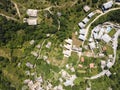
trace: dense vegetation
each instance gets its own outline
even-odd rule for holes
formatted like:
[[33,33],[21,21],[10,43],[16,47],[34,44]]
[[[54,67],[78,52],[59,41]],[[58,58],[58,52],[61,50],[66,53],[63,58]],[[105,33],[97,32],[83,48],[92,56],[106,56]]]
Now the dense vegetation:
[[98,25],[99,24],[101,24],[105,22],[110,21],[117,23],[120,23],[120,17],[119,19],[120,13],[120,9],[113,11],[111,11],[98,19],[91,25],[92,27],[92,28]]
[[0,10],[5,11],[11,14],[15,15],[16,14],[16,10],[14,4],[10,1],[12,0],[0,0]]

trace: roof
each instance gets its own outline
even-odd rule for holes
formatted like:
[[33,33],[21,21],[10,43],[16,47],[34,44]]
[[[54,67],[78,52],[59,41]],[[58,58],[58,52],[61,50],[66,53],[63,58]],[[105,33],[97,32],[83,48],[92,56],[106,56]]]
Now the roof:
[[69,44],[72,44],[72,39],[66,39],[65,42]]
[[90,63],[89,66],[90,68],[94,68],[94,63]]
[[106,42],[107,43],[109,43],[110,42],[112,38],[107,34],[105,34],[102,36],[102,40]]
[[111,68],[113,64],[112,62],[108,62],[107,65],[108,68]]
[[93,12],[92,12],[88,14],[89,19],[90,18],[96,14]]
[[90,9],[91,8],[87,5],[86,5],[82,8],[86,11],[84,12],[88,12]]
[[82,34],[86,34],[86,29],[80,29],[79,33]]
[[104,31],[104,27],[103,29],[102,27],[98,35],[98,39],[100,39],[104,33],[105,29]]
[[100,26],[97,26],[92,30],[97,33],[100,31],[101,27]]
[[85,24],[89,22],[89,19],[87,17],[83,19],[83,21]]
[[35,9],[28,9],[27,12],[28,15],[33,17],[37,17],[37,10]]
[[90,49],[92,49],[96,48],[96,46],[94,42],[90,42],[92,43],[89,43]]
[[113,1],[112,0],[108,2],[103,4],[104,8],[107,9],[111,8],[113,4]]
[[37,18],[28,18],[27,21],[28,25],[37,25]]
[[79,35],[79,39],[83,41],[85,40],[85,36],[83,35]]
[[82,22],[81,22],[77,24],[81,27],[79,28],[84,28],[85,26],[86,25]]
[[98,38],[98,34],[97,33],[93,33],[94,38],[97,39]]
[[84,57],[81,57],[81,62],[84,62]]
[[71,50],[72,46],[73,45],[66,44],[68,45],[64,45],[65,48]]
[[63,50],[63,53],[65,57],[67,57],[71,56],[71,51],[69,50]]
[[109,77],[112,73],[108,70],[106,73],[107,76]]

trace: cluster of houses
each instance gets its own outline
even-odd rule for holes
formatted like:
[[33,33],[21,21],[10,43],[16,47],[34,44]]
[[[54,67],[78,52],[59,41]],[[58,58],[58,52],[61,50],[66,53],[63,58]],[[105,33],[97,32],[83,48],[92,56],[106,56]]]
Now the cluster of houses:
[[[66,86],[74,86],[74,81],[77,77],[75,74],[71,75],[66,71],[62,69],[59,73],[61,74],[60,82],[61,80],[65,87]],[[63,78],[65,81],[66,82],[63,82]]]
[[[65,49],[63,51],[64,57],[70,57],[73,50],[73,52],[75,52],[79,53],[80,52],[82,51],[82,48],[78,47],[75,45],[73,45],[72,41],[73,43],[72,39],[66,39],[65,42],[64,47]],[[80,54],[78,54],[78,55],[79,55]]]
[[66,44],[64,46],[65,50],[63,50],[64,57],[70,57],[71,56],[72,48],[72,39],[67,39],[65,40]]
[[[86,17],[80,22],[78,24],[80,28],[79,33],[80,34],[78,38],[83,41],[85,40],[85,38],[86,32],[85,27],[90,20],[95,14],[95,12],[92,12],[88,14],[87,17]],[[86,5],[82,8],[86,11],[84,12],[88,12],[90,9],[90,7]]]
[[105,11],[111,8],[112,7],[114,2],[112,1],[114,0],[111,0],[107,2],[102,5],[102,10]]
[[38,10],[34,9],[28,9],[27,12],[27,16],[28,14],[29,18],[24,18],[24,22],[27,22],[29,26],[30,25],[37,25],[37,16]]
[[98,45],[97,39],[98,40],[102,40],[106,43],[108,44],[112,39],[111,35],[110,37],[108,33],[112,30],[112,27],[108,26],[109,27],[105,27],[103,26],[99,25],[97,26],[93,29],[91,33],[91,37],[89,39],[89,46],[91,50],[96,49],[94,48],[99,48]]

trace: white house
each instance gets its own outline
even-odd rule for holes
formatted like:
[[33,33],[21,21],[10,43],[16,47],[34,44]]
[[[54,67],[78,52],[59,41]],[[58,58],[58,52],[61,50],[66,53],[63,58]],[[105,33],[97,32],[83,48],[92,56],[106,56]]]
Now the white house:
[[94,16],[95,14],[96,13],[92,12],[88,14],[89,19],[90,18]]
[[72,44],[72,39],[66,39],[65,42],[69,44]]
[[37,17],[37,12],[39,12],[35,9],[28,9],[27,12],[28,16],[35,17]]
[[109,77],[112,73],[108,70],[106,73],[107,76]]
[[37,18],[28,18],[27,21],[28,25],[37,25]]
[[113,0],[112,0],[108,2],[103,4],[103,8],[106,10],[112,7],[113,3]]
[[107,43],[109,43],[110,42],[112,38],[107,34],[105,34],[102,36],[102,40],[106,42]]
[[78,23],[78,24],[80,28],[84,28],[85,26],[86,25],[82,22]]
[[83,35],[79,35],[79,39],[83,41],[85,40],[85,36]]
[[107,65],[108,68],[111,68],[113,64],[112,62],[108,62]]
[[90,9],[91,8],[87,5],[86,4],[83,8],[85,12],[88,12]]
[[92,49],[96,48],[95,42],[93,42],[89,43],[90,50],[91,49]]
[[86,33],[86,29],[80,29],[79,33],[85,35]]
[[89,19],[87,17],[83,19],[83,21],[85,24],[89,22]]
[[104,31],[104,27],[103,29],[102,27],[98,35],[98,39],[101,39],[102,35],[103,35],[105,30]]
[[71,51],[69,50],[63,50],[63,53],[65,57],[70,57],[71,55]]
[[73,49],[72,48],[72,45],[66,44],[68,45],[64,45],[65,48],[69,50]]

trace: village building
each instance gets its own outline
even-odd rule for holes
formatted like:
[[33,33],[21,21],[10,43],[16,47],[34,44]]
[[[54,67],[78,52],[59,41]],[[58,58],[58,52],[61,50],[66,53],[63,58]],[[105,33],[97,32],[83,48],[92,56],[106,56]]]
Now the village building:
[[27,21],[28,25],[37,25],[37,18],[28,18]]
[[83,65],[81,64],[78,65],[79,68],[83,68]]
[[106,73],[107,76],[109,77],[112,73],[108,70]]
[[85,40],[85,35],[79,35],[79,39],[83,41]]
[[50,42],[48,42],[46,46],[46,48],[50,48],[52,43]]
[[68,45],[64,45],[65,48],[69,50],[73,49],[72,48],[72,45],[66,44]]
[[86,29],[80,29],[79,33],[83,35],[87,34],[86,33]]
[[89,46],[91,50],[96,48],[95,42],[91,42],[90,44],[89,42]]
[[33,40],[31,40],[30,43],[30,45],[33,45],[35,41]]
[[102,60],[101,61],[101,68],[104,69],[106,65],[106,61]]
[[85,24],[82,22],[78,23],[78,24],[81,29],[85,27]]
[[104,11],[110,9],[113,5],[113,0],[109,1],[108,2],[103,4],[102,7],[103,12]]
[[32,69],[33,67],[34,66],[30,63],[28,62],[27,61],[26,66]]
[[88,12],[90,9],[91,8],[87,5],[86,4],[83,8],[85,12]]
[[107,67],[110,68],[112,67],[113,63],[109,61],[107,64]]
[[96,13],[92,12],[88,14],[88,18],[92,18],[95,14]]
[[95,68],[94,63],[90,63],[89,66],[90,68],[94,68],[94,66]]
[[97,39],[101,39],[102,35],[103,36],[105,29],[103,28],[102,27],[98,35]]
[[63,53],[65,57],[70,57],[71,55],[71,51],[69,50],[63,50]]
[[107,43],[109,43],[110,42],[112,38],[107,34],[105,34],[102,36],[102,40],[106,42]]
[[89,21],[89,20],[87,17],[83,19],[83,21],[86,25]]
[[35,9],[28,9],[27,11],[27,15],[31,17],[37,17],[37,12],[39,12]]
[[72,44],[72,39],[67,39],[64,41],[68,44]]
[[83,62],[84,62],[84,57],[81,57],[80,61]]

